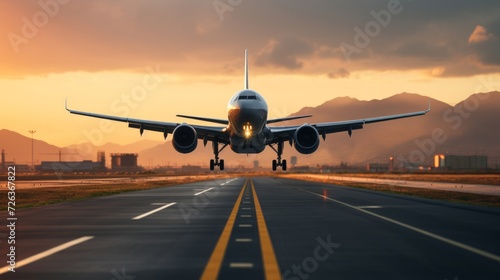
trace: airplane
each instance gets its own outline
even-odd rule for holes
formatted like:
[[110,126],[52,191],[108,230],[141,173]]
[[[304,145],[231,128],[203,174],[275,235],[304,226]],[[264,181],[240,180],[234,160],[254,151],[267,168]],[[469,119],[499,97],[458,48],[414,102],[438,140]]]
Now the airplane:
[[248,50],[245,50],[244,87],[230,98],[227,109],[228,119],[221,119],[184,115],[175,115],[179,117],[198,120],[219,124],[222,126],[213,126],[191,125],[184,122],[178,123],[146,120],[106,115],[69,109],[66,102],[65,109],[73,114],[86,116],[128,123],[129,128],[139,129],[141,136],[145,130],[162,132],[165,140],[168,134],[172,134],[172,145],[178,153],[190,153],[196,149],[199,139],[203,141],[205,147],[210,140],[215,158],[210,160],[210,171],[218,166],[220,170],[224,170],[224,160],[219,158],[219,154],[228,146],[236,153],[240,154],[261,153],[267,145],[276,152],[278,158],[272,161],[272,170],[276,171],[278,166],[285,172],[287,168],[287,161],[281,158],[284,147],[284,143],[288,141],[300,154],[310,154],[316,151],[320,143],[320,137],[325,141],[326,135],[331,133],[346,132],[351,136],[353,130],[362,129],[364,125],[379,122],[424,115],[430,111],[430,102],[428,109],[422,111],[362,119],[311,124],[307,123],[300,125],[276,126],[269,126],[274,123],[311,117],[311,115],[307,115],[268,119],[268,107],[264,97],[254,90],[249,89],[248,76]]

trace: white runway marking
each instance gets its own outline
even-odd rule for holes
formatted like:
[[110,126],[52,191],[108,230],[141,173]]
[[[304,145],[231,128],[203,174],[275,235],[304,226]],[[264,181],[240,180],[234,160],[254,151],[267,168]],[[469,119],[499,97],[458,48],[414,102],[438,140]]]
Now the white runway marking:
[[[71,247],[94,238],[94,236],[84,236],[82,237],[55,247],[27,258],[16,263],[16,265],[15,269],[19,269],[21,267],[37,261],[44,258]],[[6,266],[0,269],[0,274],[2,274],[7,272],[10,270],[8,270],[10,266]]]
[[253,268],[253,263],[230,263],[229,267],[230,266],[232,268]]
[[204,193],[213,189],[215,187],[210,187],[212,188],[209,188],[205,190],[194,194],[196,196]]
[[240,217],[245,218],[250,218],[253,216],[249,215],[240,215]]
[[454,246],[495,261],[500,262],[500,256],[482,250],[462,243],[430,232],[398,221],[366,210],[360,208],[338,200],[326,197],[321,194],[316,193],[301,189],[299,189],[305,192],[321,197],[337,203],[364,213],[381,219],[386,221],[400,226],[413,231],[443,242],[448,244]]
[[225,185],[237,179],[238,178],[234,178],[221,184],[222,185],[220,186]]
[[366,209],[378,209],[383,207],[381,206],[357,206],[357,208]]
[[172,202],[174,203],[170,203],[158,208],[141,215],[134,217],[133,220],[136,220],[141,219],[152,214],[164,209],[171,206],[176,204],[176,202]]
[[252,242],[252,239],[250,238],[237,238],[236,237],[235,242]]
[[252,225],[250,224],[240,224],[239,227],[252,227]]

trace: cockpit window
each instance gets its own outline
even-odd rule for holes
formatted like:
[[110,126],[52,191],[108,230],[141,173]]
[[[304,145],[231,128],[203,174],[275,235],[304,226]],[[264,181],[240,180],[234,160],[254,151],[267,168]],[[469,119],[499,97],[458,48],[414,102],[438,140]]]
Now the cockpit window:
[[239,100],[257,100],[261,101],[260,98],[259,98],[255,95],[240,95],[236,98]]

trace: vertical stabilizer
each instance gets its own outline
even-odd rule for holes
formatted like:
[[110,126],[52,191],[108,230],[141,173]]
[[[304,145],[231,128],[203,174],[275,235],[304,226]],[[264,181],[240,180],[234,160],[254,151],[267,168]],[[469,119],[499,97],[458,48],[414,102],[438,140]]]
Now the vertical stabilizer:
[[245,78],[244,83],[245,89],[248,89],[248,49],[245,49],[245,75],[244,80]]

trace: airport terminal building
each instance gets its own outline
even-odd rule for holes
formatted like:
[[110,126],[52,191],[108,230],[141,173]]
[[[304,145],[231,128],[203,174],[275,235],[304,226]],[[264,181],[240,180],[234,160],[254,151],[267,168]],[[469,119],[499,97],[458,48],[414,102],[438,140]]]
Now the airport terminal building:
[[460,155],[449,155],[437,154],[434,158],[434,166],[436,169],[453,170],[484,170],[488,168],[488,157],[479,155],[466,156]]

